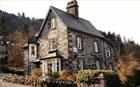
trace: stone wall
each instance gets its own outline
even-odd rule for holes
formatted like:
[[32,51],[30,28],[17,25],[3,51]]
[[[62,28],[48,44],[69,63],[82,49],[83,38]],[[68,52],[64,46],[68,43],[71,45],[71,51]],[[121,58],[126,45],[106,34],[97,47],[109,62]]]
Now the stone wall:
[[[68,39],[67,34],[67,28],[66,27],[57,16],[56,19],[57,22],[56,23],[56,28],[52,29],[50,29],[47,31],[47,35],[44,37],[43,35],[39,40],[40,45],[39,49],[39,53],[42,59],[43,58],[44,58],[48,55],[49,51],[49,43],[48,39],[52,38],[56,38],[57,42],[57,49],[60,53],[63,57],[64,55],[64,58],[68,58],[68,41],[67,37]],[[47,27],[43,27],[46,29],[47,29]]]
[[[15,75],[9,74],[0,74],[0,81],[12,83],[24,85],[33,85],[33,78],[26,76],[27,77]],[[10,86],[5,86],[8,87]],[[0,85],[0,87],[1,87],[1,86]],[[16,86],[15,85],[15,87],[16,87]]]
[[[93,36],[78,32],[74,31],[73,31],[69,29],[68,33],[69,37],[69,52],[71,56],[69,56],[71,60],[72,64],[69,64],[72,66],[69,66],[75,68],[77,67],[79,63],[72,63],[75,62],[78,60],[79,62],[79,59],[83,59],[84,61],[84,69],[96,69],[95,64],[95,60],[99,60],[100,62],[101,68],[104,69],[109,69],[109,63],[111,63],[113,68],[114,64],[114,60],[115,60],[114,54],[115,56],[115,51],[113,47],[107,42],[105,40],[98,37]],[[73,48],[76,47],[77,49],[76,43],[76,39],[78,36],[82,38],[83,48],[82,50],[78,50],[78,52],[77,56],[73,56],[76,54],[73,52]],[[96,41],[98,43],[99,47],[99,53],[95,53],[94,50],[94,46],[93,42]],[[109,57],[106,56],[106,51],[107,49],[111,49],[111,56]],[[105,45],[107,46],[105,49]]]
[[22,85],[18,84],[12,83],[0,81],[0,87],[33,87],[31,86]]
[[[47,24],[45,25],[43,33],[44,32],[46,32],[46,34],[43,34],[39,39],[40,46],[39,47],[39,56],[42,58],[40,59],[44,58],[48,58],[48,55],[52,53],[48,53],[52,50],[49,49],[49,44],[50,46],[49,41],[50,39],[55,38],[56,40],[57,45],[57,49],[58,53],[62,56],[62,59],[68,59],[68,54],[69,56],[68,51],[68,39],[67,28],[64,24],[59,18],[60,17],[55,17],[56,23],[56,28],[52,29],[48,29],[47,26]],[[43,71],[47,71],[45,70],[43,70],[46,65],[45,63],[48,63],[44,61],[46,61],[46,59],[42,59],[44,60],[41,60],[42,64],[41,66],[42,68],[43,74],[45,72]]]
[[[111,45],[103,39],[95,36],[88,35],[84,33],[80,32],[77,32],[67,28],[63,22],[61,21],[59,17],[55,16],[56,24],[56,28],[50,29],[52,28],[48,28],[48,23],[46,22],[46,23],[43,30],[41,35],[39,39],[40,46],[39,47],[39,57],[40,55],[41,59],[43,58],[47,58],[47,57],[50,53],[49,46],[50,48],[49,43],[51,38],[55,38],[56,40],[58,53],[62,56],[62,69],[65,68],[74,69],[74,71],[78,70],[80,63],[82,66],[82,60],[84,65],[83,69],[96,69],[95,65],[95,61],[98,60],[100,61],[101,69],[110,69],[114,67],[114,63],[115,57],[114,59],[115,54],[115,51]],[[73,51],[74,48],[77,48],[76,43],[77,45],[76,40],[77,36],[80,36],[83,40],[83,48],[82,50],[78,50],[78,52],[76,55]],[[94,50],[94,41],[98,42],[99,48],[99,53],[95,53]],[[109,57],[106,56],[106,50],[109,49],[111,50],[111,56]],[[48,21],[51,19],[51,15],[48,16],[50,17],[47,21]],[[44,66],[43,63],[42,61],[42,66]],[[54,16],[54,14],[52,14],[53,18]],[[106,49],[105,47],[106,44]],[[43,61],[45,60],[40,60]],[[42,68],[43,70],[43,67]]]
[[[35,44],[29,44],[29,62],[34,62],[32,61],[36,60],[37,56],[37,45]],[[32,50],[34,50],[34,55],[32,54]],[[34,49],[31,48],[34,47]]]

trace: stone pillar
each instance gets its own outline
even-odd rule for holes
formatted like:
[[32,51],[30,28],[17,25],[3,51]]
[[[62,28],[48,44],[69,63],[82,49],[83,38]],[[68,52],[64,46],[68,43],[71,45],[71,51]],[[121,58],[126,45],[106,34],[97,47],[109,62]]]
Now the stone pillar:
[[104,74],[102,73],[100,73],[98,77],[99,79],[99,87],[106,87],[106,81],[104,77]]

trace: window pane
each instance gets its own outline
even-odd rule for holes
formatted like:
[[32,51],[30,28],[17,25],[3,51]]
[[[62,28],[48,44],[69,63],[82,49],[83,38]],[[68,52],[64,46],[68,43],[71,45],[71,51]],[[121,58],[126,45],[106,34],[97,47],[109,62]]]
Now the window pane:
[[34,55],[35,55],[35,49],[33,45],[31,48],[31,54]]
[[78,49],[82,49],[82,41],[81,37],[77,37],[77,47]]
[[55,20],[54,16],[51,20],[51,28],[55,28],[55,23],[56,25]]
[[94,50],[95,52],[99,52],[98,43],[96,42],[94,42]]
[[96,69],[100,69],[100,64],[99,60],[96,60]]
[[111,56],[111,52],[109,47],[106,51],[106,56],[109,57]]
[[83,64],[83,59],[79,60],[79,69],[82,70],[83,70],[84,65]]
[[52,50],[57,48],[57,45],[56,38],[51,38],[53,39],[49,39],[49,50]]

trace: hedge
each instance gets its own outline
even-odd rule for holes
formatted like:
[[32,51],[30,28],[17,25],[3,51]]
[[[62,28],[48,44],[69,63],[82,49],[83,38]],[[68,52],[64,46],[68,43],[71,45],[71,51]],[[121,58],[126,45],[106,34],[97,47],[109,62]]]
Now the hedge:
[[99,73],[103,73],[104,74],[104,78],[107,82],[108,87],[121,87],[121,84],[119,83],[121,83],[119,78],[116,72],[115,72],[111,70],[82,70],[78,72],[77,81],[78,83],[82,83],[91,84],[98,83],[98,75]]

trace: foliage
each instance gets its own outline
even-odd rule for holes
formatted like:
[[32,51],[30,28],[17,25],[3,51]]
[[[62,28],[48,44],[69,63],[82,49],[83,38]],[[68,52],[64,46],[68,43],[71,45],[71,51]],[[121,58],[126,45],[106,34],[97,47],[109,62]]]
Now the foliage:
[[33,77],[37,78],[42,76],[42,73],[40,68],[36,68],[32,70],[32,77]]
[[[108,87],[122,87],[121,81],[118,75],[119,74],[114,73],[112,74],[106,73],[105,78],[106,80],[107,78],[107,83]],[[115,85],[114,86],[114,84],[115,84]]]
[[1,36],[5,37],[3,39],[6,41],[10,42],[10,44],[8,44],[8,58],[7,63],[8,67],[23,67],[23,55],[24,57],[23,52],[22,45],[27,42],[28,38],[32,37],[39,29],[43,20],[41,19],[31,19],[27,17],[26,18],[24,13],[21,14],[23,15],[18,14],[18,16],[14,15],[15,14],[10,14],[0,10],[0,36]]
[[6,63],[7,65],[7,57],[3,57],[5,58],[0,58],[0,72],[2,72],[4,70],[5,66]]
[[62,70],[60,73],[60,79],[65,80],[67,80],[76,81],[76,74],[74,72],[73,74],[68,70]]
[[107,41],[113,45],[113,47],[115,47],[119,52],[120,53],[122,54],[123,52],[123,48],[122,50],[123,46],[123,42],[120,35],[115,34],[115,32],[111,33],[112,32],[105,33],[107,32],[100,31]]
[[8,64],[7,63],[7,57],[3,57],[5,58],[0,58],[0,65]]
[[11,67],[23,67],[23,59],[24,55],[22,47],[23,44],[27,42],[28,38],[29,37],[33,36],[35,32],[22,33],[17,31],[17,32],[14,33],[14,34],[7,36],[7,40],[11,42],[12,43],[8,45],[8,66]]
[[134,73],[134,75],[130,76],[125,76],[129,79],[125,82],[125,87],[136,87],[140,86],[140,70],[136,70]]
[[60,79],[67,79],[68,76],[71,75],[70,71],[68,70],[62,70],[60,73]]
[[133,41],[128,40],[128,41],[125,40],[124,46],[123,51],[124,49],[124,53],[120,55],[119,60],[118,60],[116,65],[116,69],[119,75],[119,76],[125,87],[134,87],[138,86],[137,83],[138,85],[137,81],[139,81],[140,73],[139,75],[140,67],[139,69],[140,65],[139,63],[140,61],[140,46]]
[[1,24],[0,29],[0,35],[9,35],[14,32],[17,31],[19,31],[23,33],[23,32],[27,32],[25,33],[32,31],[38,31],[40,27],[43,20],[41,19],[31,19],[27,17],[25,17],[25,15],[23,12],[24,15],[20,16],[20,15],[17,16],[13,14],[10,14],[0,10],[0,26]]
[[14,74],[19,75],[23,75],[24,74],[23,71],[15,70],[16,69],[11,69],[6,66],[1,66],[3,67],[0,67],[1,68],[1,72],[4,73]]
[[[79,83],[93,84],[98,82],[99,78],[98,75],[101,73],[105,74],[104,75],[105,80],[107,80],[107,84],[109,87],[120,87],[121,86],[119,77],[118,76],[114,71],[110,70],[82,70],[78,72],[77,81]],[[115,86],[114,85],[115,83]]]
[[111,74],[115,73],[111,70],[82,70],[78,72],[77,81],[77,82],[82,83],[83,82],[87,83],[91,83],[97,78],[92,78],[97,76],[94,75],[97,75],[99,73],[106,73]]
[[60,77],[59,73],[57,72],[53,72],[52,74],[52,78],[56,79]]

